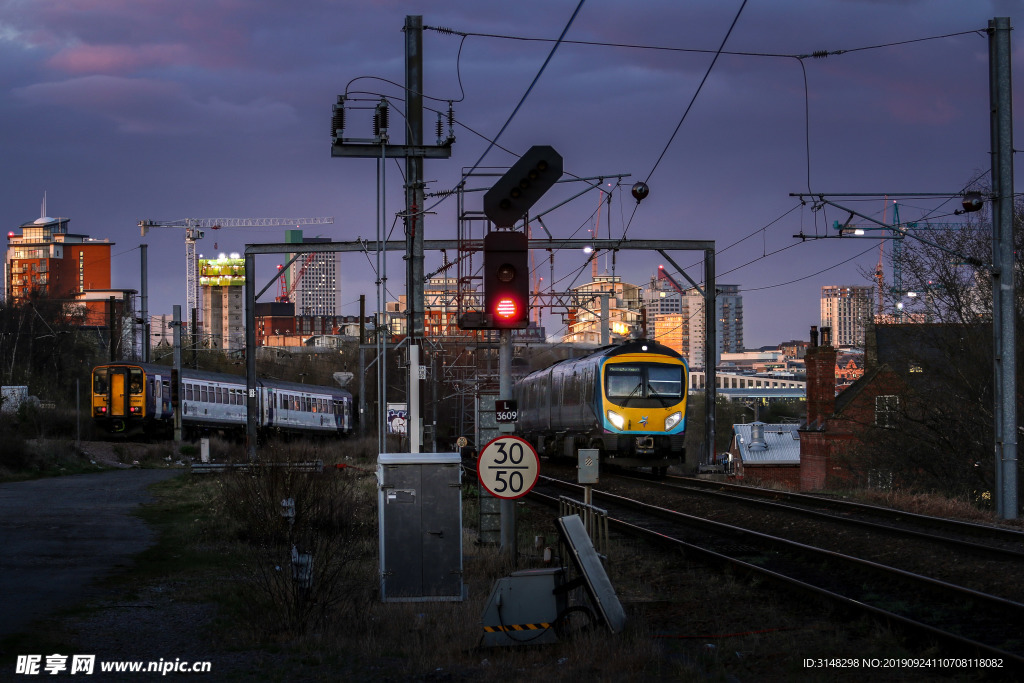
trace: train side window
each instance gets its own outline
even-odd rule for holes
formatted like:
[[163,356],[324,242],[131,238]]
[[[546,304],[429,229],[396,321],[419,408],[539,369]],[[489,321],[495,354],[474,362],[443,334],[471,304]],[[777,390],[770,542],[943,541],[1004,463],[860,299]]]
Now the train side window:
[[199,401],[204,403],[208,401],[208,388],[204,385],[200,385],[200,396]]
[[186,401],[193,401],[193,385],[190,383],[184,383],[184,395]]

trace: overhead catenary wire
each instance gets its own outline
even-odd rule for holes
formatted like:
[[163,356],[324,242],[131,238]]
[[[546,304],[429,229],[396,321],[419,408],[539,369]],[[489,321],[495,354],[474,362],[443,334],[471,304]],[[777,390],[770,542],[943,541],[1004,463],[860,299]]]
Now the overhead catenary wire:
[[[501,36],[496,34],[470,33],[432,27],[423,27],[427,29],[432,29],[442,33],[448,33],[461,37],[459,48],[459,60],[461,60],[462,53],[466,38],[473,36],[496,38],[505,38],[515,40],[531,40],[551,42],[555,42],[555,49],[560,44],[593,45],[597,46],[631,48],[636,49],[663,49],[678,52],[690,52],[714,54],[716,59],[720,54],[761,57],[775,57],[794,58],[800,60],[804,83],[805,97],[805,149],[807,156],[807,185],[810,192],[811,182],[810,138],[809,131],[809,104],[807,74],[804,59],[818,59],[866,50],[878,49],[952,37],[971,34],[977,34],[978,30],[973,30],[928,37],[846,49],[830,50],[821,50],[805,54],[784,54],[760,52],[727,51],[720,48],[716,51],[685,48],[662,48],[658,46],[631,45],[627,44],[603,43],[592,41],[576,41],[564,39],[565,29],[558,40],[548,39],[536,39],[508,36]],[[767,234],[765,226],[756,230],[749,235],[723,249],[719,253],[742,242],[759,233],[763,236],[762,254],[759,258],[744,264],[727,272],[731,273],[758,261],[780,253],[786,249],[769,251],[765,239]],[[507,152],[513,153],[497,144],[499,139],[509,123],[515,116],[529,93],[529,88],[508,120],[493,140],[488,140],[489,145],[473,168],[476,168],[494,146]],[[683,120],[686,116],[685,112],[680,122],[659,158],[651,170],[648,179],[655,172],[672,143],[672,138],[676,135]],[[459,125],[476,135],[486,140],[486,137],[459,121]],[[462,85],[460,68],[457,68],[461,97],[466,95]],[[451,193],[439,194],[439,201],[428,208],[436,207],[438,203],[445,200]],[[631,215],[629,221],[622,233],[625,240],[629,226],[634,221]],[[532,88],[541,74],[539,72],[530,87]],[[797,207],[787,210],[787,214]],[[463,176],[461,183],[465,181],[466,176]],[[636,206],[632,213],[636,214]],[[620,204],[620,211],[624,206]],[[438,100],[443,98],[430,98]],[[744,9],[741,5],[740,12]],[[551,54],[547,57],[550,61]],[[750,289],[744,291],[756,291]],[[737,13],[737,20],[740,15]],[[814,218],[818,218],[817,213]],[[576,10],[579,11],[579,5]],[[842,263],[848,262],[848,259]],[[561,278],[559,282],[565,279]],[[541,70],[543,73],[544,66]],[[734,19],[733,26],[736,20]]]

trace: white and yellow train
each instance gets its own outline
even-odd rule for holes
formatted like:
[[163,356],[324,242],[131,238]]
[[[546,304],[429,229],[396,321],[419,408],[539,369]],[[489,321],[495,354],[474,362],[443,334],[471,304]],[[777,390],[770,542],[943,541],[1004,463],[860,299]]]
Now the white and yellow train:
[[651,467],[656,474],[664,474],[669,466],[681,464],[685,458],[685,440],[688,370],[685,359],[671,348],[650,340],[634,340],[622,344],[600,348],[587,356],[561,361],[545,369],[533,372],[516,383],[514,391],[518,409],[517,433],[531,442],[542,456],[575,458],[579,448],[598,448],[602,462],[630,467]]
[[[92,418],[99,432],[114,435],[138,435],[164,436],[171,433],[173,426],[171,367],[144,363],[120,362],[101,365],[93,368],[91,394]],[[353,432],[352,393],[338,387],[326,387],[258,378],[256,387],[259,430],[302,434],[347,435]],[[246,377],[183,368],[181,372],[179,400],[181,404],[182,428],[190,436],[215,432],[243,434],[247,425]]]

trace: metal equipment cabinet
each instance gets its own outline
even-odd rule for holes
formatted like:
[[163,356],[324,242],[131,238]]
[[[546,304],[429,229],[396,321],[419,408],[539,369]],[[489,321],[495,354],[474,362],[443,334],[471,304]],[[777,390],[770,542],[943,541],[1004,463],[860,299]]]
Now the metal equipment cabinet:
[[412,453],[408,454],[379,454],[377,471],[379,510],[380,593],[383,602],[460,601],[464,598],[462,556],[461,461],[459,453]]

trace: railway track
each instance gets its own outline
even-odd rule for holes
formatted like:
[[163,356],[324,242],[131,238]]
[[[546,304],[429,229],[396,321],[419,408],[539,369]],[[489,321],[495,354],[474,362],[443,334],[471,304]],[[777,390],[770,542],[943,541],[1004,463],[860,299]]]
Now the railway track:
[[1020,560],[1024,560],[1024,532],[1007,528],[912,513],[891,508],[832,498],[727,483],[681,476],[670,476],[663,480],[641,479],[651,486],[690,491],[746,505],[759,505],[763,508],[779,510],[866,527],[898,535],[915,536],[977,554]]
[[[613,529],[680,550],[689,558],[750,572],[797,591],[830,601],[852,612],[865,613],[884,620],[910,636],[945,643],[944,652],[953,651],[964,657],[996,659],[1005,667],[1024,672],[1024,639],[1016,625],[1024,622],[1024,603],[948,581],[920,571],[911,571],[849,553],[820,547],[818,543],[803,542],[766,532],[682,512],[598,489],[594,494],[594,505],[606,509]],[[583,499],[582,487],[569,481],[541,477],[530,499],[554,505],[561,495]],[[863,528],[849,534],[877,541],[877,531]]]

